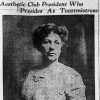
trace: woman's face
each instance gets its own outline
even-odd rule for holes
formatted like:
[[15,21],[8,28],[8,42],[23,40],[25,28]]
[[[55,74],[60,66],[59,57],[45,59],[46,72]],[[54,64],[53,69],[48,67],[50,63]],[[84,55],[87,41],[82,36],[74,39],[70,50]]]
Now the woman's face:
[[48,60],[53,61],[58,60],[59,56],[60,56],[62,44],[61,39],[58,34],[52,32],[45,38],[44,39],[42,43],[43,53],[47,58]]

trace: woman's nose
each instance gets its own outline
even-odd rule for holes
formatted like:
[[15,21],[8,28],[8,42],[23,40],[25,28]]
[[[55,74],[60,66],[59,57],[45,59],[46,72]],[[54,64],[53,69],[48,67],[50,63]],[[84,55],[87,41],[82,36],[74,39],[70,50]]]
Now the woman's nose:
[[55,45],[53,44],[51,44],[49,48],[50,50],[54,50],[55,49]]

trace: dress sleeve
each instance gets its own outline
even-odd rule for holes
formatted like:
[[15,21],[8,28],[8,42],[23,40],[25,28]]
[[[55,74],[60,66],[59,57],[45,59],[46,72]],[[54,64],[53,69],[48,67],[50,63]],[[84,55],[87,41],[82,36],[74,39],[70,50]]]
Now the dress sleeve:
[[70,76],[69,77],[68,79],[70,80],[66,80],[65,83],[65,93],[68,98],[70,99],[68,100],[86,100],[85,93],[85,86],[82,79],[81,75],[75,72],[75,74]]
[[29,73],[26,78],[23,84],[22,90],[22,94],[26,99],[27,100],[32,100],[32,97],[34,93],[35,88],[33,78],[33,72],[29,72]]

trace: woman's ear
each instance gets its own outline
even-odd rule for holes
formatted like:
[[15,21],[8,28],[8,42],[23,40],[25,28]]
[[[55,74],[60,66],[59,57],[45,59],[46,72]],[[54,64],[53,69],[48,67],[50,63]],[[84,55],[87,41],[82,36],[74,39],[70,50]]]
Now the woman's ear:
[[65,44],[62,40],[61,45],[62,48]]

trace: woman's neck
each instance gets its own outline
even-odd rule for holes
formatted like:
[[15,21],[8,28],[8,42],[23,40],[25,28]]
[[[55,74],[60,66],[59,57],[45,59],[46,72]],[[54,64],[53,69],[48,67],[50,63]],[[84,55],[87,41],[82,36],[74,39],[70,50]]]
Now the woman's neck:
[[55,61],[49,60],[46,58],[44,58],[42,64],[43,65],[46,67],[52,66],[53,65],[57,63],[58,61],[58,59],[53,60]]
[[42,65],[46,67],[45,68],[52,70],[56,70],[58,67],[58,62],[59,64],[58,60],[54,60],[56,61],[49,61]]
[[42,62],[43,60],[42,64],[35,68],[33,69],[37,70],[41,70],[47,68],[47,69],[51,69],[55,68],[58,64],[59,63],[58,60],[59,59],[57,59],[53,61],[46,59],[48,58],[43,58]]

